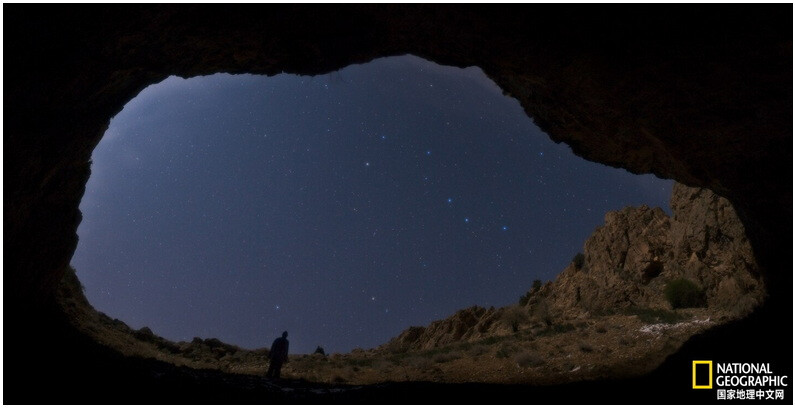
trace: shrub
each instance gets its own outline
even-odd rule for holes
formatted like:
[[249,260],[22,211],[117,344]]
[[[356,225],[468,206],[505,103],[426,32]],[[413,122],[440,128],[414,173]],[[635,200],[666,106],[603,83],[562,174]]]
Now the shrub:
[[533,281],[532,286],[532,291],[535,292],[536,292],[541,289],[542,284],[541,280],[536,279],[536,280]]
[[542,281],[537,279],[533,281],[531,289],[528,291],[522,296],[521,297],[519,302],[521,306],[527,305],[531,297],[541,289],[542,285]]
[[516,356],[514,360],[519,367],[534,367],[542,365],[544,361],[540,354],[528,351],[525,351]]
[[456,360],[461,358],[461,354],[457,352],[449,352],[451,353],[447,353],[439,355],[433,358],[433,362],[438,364],[445,363],[451,361]]
[[544,322],[548,326],[552,326],[554,322],[552,310],[548,301],[545,299],[536,304],[532,311],[532,316]]
[[525,294],[520,297],[519,304],[522,306],[524,306],[528,304],[530,299],[532,295],[532,290],[525,293]]
[[422,351],[421,354],[426,357],[429,357],[450,352],[453,348],[452,345],[446,345],[444,346],[438,347]]
[[528,315],[526,311],[520,307],[513,306],[506,309],[503,314],[501,319],[511,328],[514,333],[518,332],[519,326],[527,321]]
[[157,336],[153,332],[150,328],[146,327],[142,327],[142,328],[138,330],[133,332],[133,336],[138,339],[143,341],[154,342]]
[[369,359],[359,359],[353,358],[349,360],[349,364],[352,366],[358,366],[369,367],[373,365],[373,361]]
[[585,263],[585,258],[583,254],[582,253],[578,253],[573,257],[572,262],[577,270],[581,270],[583,267]]
[[497,358],[504,359],[509,357],[511,353],[511,351],[508,347],[504,346],[499,349],[498,350],[495,355]]
[[388,357],[388,361],[395,365],[400,365],[402,361],[406,358],[406,354],[405,353],[402,353],[398,354],[393,354]]
[[673,309],[679,308],[702,307],[706,306],[706,299],[704,291],[691,281],[683,278],[671,281],[667,284],[664,290],[664,294]]
[[481,345],[477,345],[470,349],[469,354],[473,356],[480,356],[484,354],[489,350],[488,347]]

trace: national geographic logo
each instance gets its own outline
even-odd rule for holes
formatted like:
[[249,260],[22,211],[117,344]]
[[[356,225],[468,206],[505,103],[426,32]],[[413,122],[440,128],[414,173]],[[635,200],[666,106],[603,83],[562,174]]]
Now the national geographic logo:
[[712,361],[698,360],[693,362],[692,369],[692,385],[693,389],[713,389],[713,378]]
[[692,389],[713,389],[713,377],[714,375],[715,396],[717,400],[747,400],[751,401],[770,400],[784,400],[789,378],[787,375],[775,375],[769,363],[759,363],[715,362],[713,371],[713,360],[693,360],[692,365]]

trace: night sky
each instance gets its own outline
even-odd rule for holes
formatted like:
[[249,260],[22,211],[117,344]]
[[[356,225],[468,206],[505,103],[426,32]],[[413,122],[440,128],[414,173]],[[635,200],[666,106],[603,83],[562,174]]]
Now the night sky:
[[536,279],[552,280],[571,260],[608,211],[643,203],[667,210],[672,182],[595,164],[574,156],[565,144],[556,145],[535,126],[516,101],[507,97],[477,68],[441,67],[414,56],[381,59],[315,78],[283,74],[272,77],[221,74],[187,79],[172,77],[143,91],[116,116],[93,155],[92,175],[80,208],[85,216],[78,230],[80,242],[72,262],[93,306],[137,329],[144,326],[171,340],[214,337],[247,348],[267,347],[284,329],[290,331],[291,353],[310,353],[320,344],[329,352],[346,352],[356,347],[370,348],[384,343],[411,325],[425,325],[470,305],[501,306],[517,302]]

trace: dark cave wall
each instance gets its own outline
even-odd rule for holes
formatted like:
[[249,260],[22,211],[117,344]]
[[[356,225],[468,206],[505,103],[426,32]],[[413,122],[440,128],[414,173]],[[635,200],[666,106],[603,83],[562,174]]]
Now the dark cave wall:
[[791,323],[792,281],[792,28],[792,5],[651,6],[595,5],[485,7],[481,6],[370,5],[346,6],[205,5],[201,6],[102,6],[4,5],[5,62],[4,123],[5,170],[4,223],[6,328],[26,326],[33,316],[52,316],[51,298],[63,267],[68,264],[77,244],[78,208],[90,170],[89,157],[112,117],[143,88],[174,74],[185,77],[223,72],[322,74],[379,57],[411,53],[442,64],[480,67],[508,93],[519,100],[528,114],[553,140],[568,143],[576,154],[593,161],[709,188],[733,202],[745,225],[770,289],[770,302],[787,306],[781,318]]

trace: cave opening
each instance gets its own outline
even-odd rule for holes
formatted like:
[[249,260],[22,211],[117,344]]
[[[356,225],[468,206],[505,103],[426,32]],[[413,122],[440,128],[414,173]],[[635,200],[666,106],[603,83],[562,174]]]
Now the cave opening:
[[552,280],[582,248],[582,243],[609,211],[640,203],[667,209],[672,182],[651,176],[638,176],[578,158],[565,145],[552,143],[532,122],[516,100],[506,96],[480,69],[445,67],[411,56],[385,58],[318,77],[233,75],[224,74],[186,79],[172,77],[143,91],[116,116],[93,155],[92,171],[81,206],[84,218],[78,230],[80,241],[72,262],[92,304],[100,311],[174,340],[190,340],[192,336],[213,337],[248,348],[266,347],[275,335],[290,329],[294,352],[310,354],[319,344],[331,353],[378,346],[410,326],[423,325],[471,305],[500,306],[513,303],[538,280]]

